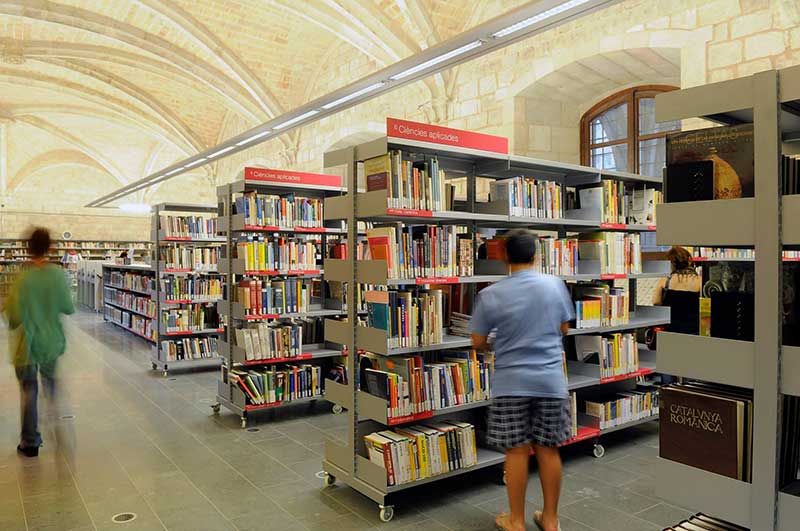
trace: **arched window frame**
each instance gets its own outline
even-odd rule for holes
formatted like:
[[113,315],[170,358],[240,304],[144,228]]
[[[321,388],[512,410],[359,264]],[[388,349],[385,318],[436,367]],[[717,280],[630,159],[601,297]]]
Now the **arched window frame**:
[[[641,135],[639,131],[639,100],[646,98],[652,98],[661,93],[675,90],[679,88],[668,85],[644,85],[626,89],[611,95],[601,101],[585,112],[581,119],[580,126],[580,135],[581,163],[586,166],[591,166],[591,153],[593,149],[623,144],[627,144],[627,161],[628,171],[635,173],[640,173],[639,160],[639,142],[654,139],[661,138],[674,131],[666,131],[649,134]],[[627,136],[619,139],[607,142],[592,144],[590,125],[595,119],[607,111],[622,104],[628,104],[627,123]]]

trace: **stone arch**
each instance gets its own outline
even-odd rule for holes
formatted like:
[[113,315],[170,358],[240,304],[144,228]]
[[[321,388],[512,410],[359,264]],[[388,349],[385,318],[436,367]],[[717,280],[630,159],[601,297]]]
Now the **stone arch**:
[[109,173],[107,168],[86,153],[75,149],[60,149],[49,151],[41,154],[31,159],[11,177],[7,184],[6,194],[12,194],[28,177],[45,168],[50,168],[62,166],[82,166],[92,168],[103,173]]

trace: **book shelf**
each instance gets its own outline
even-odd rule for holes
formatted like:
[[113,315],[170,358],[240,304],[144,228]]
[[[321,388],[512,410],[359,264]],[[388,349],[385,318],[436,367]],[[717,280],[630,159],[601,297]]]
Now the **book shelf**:
[[[177,267],[164,258],[173,254],[189,253],[193,255],[199,249],[207,248],[213,251],[225,245],[227,239],[217,236],[216,231],[208,232],[204,222],[216,218],[217,208],[212,206],[174,203],[164,203],[153,206],[151,236],[153,243],[152,262],[156,265],[152,291],[155,304],[156,339],[151,360],[152,370],[162,370],[165,377],[170,370],[216,368],[223,362],[218,350],[214,352],[213,345],[222,331],[222,323],[217,327],[190,328],[178,331],[168,330],[167,316],[170,311],[181,311],[199,304],[215,304],[220,298],[196,295],[178,298],[165,292],[163,285],[169,281],[191,281],[195,283],[209,279],[225,279],[223,275],[216,266],[197,265],[194,261]],[[207,338],[211,349],[200,354],[199,346],[195,353],[196,357],[190,357],[191,353],[184,348],[184,359],[171,358],[166,348],[172,341],[180,341],[186,339],[190,343],[198,343]],[[190,217],[200,220],[196,224],[179,228],[166,226],[170,217],[180,219]]]
[[[47,256],[51,261],[61,261],[64,254],[73,251],[80,254],[82,260],[105,260],[109,253],[116,255],[123,251],[133,250],[135,255],[130,258],[144,259],[150,251],[150,242],[134,240],[109,240],[53,239],[51,249]],[[30,258],[26,241],[20,239],[6,238],[0,238],[0,258],[11,260],[26,260]]]
[[102,263],[98,261],[88,260],[84,260],[77,263],[77,300],[79,304],[93,311],[98,312],[103,310],[103,284]]
[[[456,225],[467,225],[474,242],[478,228],[501,228],[526,227],[556,232],[559,236],[589,230],[631,231],[653,231],[655,225],[604,224],[600,211],[569,212],[562,219],[545,219],[514,216],[501,203],[476,203],[475,182],[477,176],[501,179],[522,175],[532,175],[557,181],[566,186],[592,185],[608,179],[660,186],[660,179],[508,155],[506,151],[481,150],[473,146],[447,145],[390,135],[374,141],[325,154],[324,168],[343,168],[351,190],[356,190],[359,167],[365,160],[399,150],[411,160],[435,156],[448,177],[467,177],[467,202],[456,202],[454,211],[390,208],[386,189],[354,193],[325,200],[325,218],[346,221],[348,257],[356,256],[357,222]],[[323,469],[326,473],[325,484],[331,485],[340,480],[377,503],[381,521],[390,521],[394,514],[392,501],[395,494],[413,487],[504,463],[504,453],[479,446],[475,465],[414,481],[387,486],[387,470],[369,460],[363,436],[378,430],[441,417],[480,424],[490,399],[403,417],[389,417],[386,400],[359,388],[360,377],[358,355],[348,358],[348,384],[326,381],[326,399],[347,410],[349,428],[347,445],[326,441]],[[499,281],[507,276],[502,263],[488,260],[476,260],[474,276],[459,277],[399,279],[389,277],[386,260],[355,260],[349,259],[326,259],[324,267],[328,279],[347,283],[346,300],[355,300],[357,283],[387,286],[462,284],[474,300],[476,284]],[[390,348],[387,344],[387,331],[359,324],[357,307],[350,305],[346,320],[326,319],[325,338],[344,345],[348,352],[367,351],[379,356],[394,356],[471,347],[470,338],[444,334],[442,343],[410,348]],[[599,263],[585,263],[579,274],[561,277],[568,282],[583,280],[629,280],[631,284],[631,318],[625,325],[570,330],[570,335],[601,333],[669,324],[669,309],[657,307],[636,307],[635,284],[638,278],[655,278],[669,274],[668,263],[649,264],[642,274],[609,276],[601,274]],[[568,363],[568,386],[570,391],[600,389],[627,390],[638,378],[654,372],[656,363],[655,354],[640,346],[640,366],[637,372],[601,379],[599,367],[580,362]],[[602,457],[604,450],[599,441],[601,435],[657,419],[657,414],[601,429],[599,419],[581,417],[577,435],[565,444],[594,441],[596,457]],[[436,131],[446,128],[413,123],[418,130],[433,132],[428,138],[436,138]],[[470,137],[476,133],[446,129],[454,136]],[[396,131],[389,118],[386,131]]]
[[800,195],[782,197],[780,159],[783,152],[798,152],[790,143],[800,130],[800,67],[769,71],[737,79],[668,93],[656,98],[656,121],[704,118],[725,124],[752,123],[754,127],[755,195],[747,198],[662,204],[658,206],[658,245],[736,246],[754,249],[755,291],[755,341],[736,341],[713,337],[700,337],[661,333],[658,340],[658,370],[667,373],[753,389],[752,483],[740,481],[664,459],[659,460],[657,471],[657,491],[660,497],[681,505],[694,507],[751,529],[762,531],[796,529],[800,511],[800,497],[778,490],[778,473],[781,460],[782,394],[800,395],[800,348],[782,345],[782,315],[783,287],[782,252],[800,244]]
[[[150,343],[155,344],[156,340],[156,329],[153,323],[155,315],[149,315],[138,310],[133,303],[141,299],[149,302],[152,297],[151,289],[154,278],[155,272],[149,264],[119,264],[106,262],[102,264],[103,310],[105,320]],[[131,281],[127,283],[120,281],[120,277]]]
[[[239,386],[230,371],[266,370],[308,365],[322,369],[343,355],[341,345],[328,341],[305,342],[297,355],[254,359],[237,340],[237,331],[247,330],[251,325],[268,324],[286,324],[310,318],[344,315],[341,301],[331,297],[329,287],[323,280],[329,275],[322,267],[322,257],[331,238],[340,238],[345,234],[340,222],[326,222],[319,214],[309,223],[286,220],[282,223],[257,224],[236,208],[236,200],[245,201],[247,196],[255,194],[259,199],[278,196],[300,201],[305,199],[322,200],[342,194],[345,190],[338,176],[249,167],[244,169],[238,179],[232,183],[218,187],[218,230],[226,242],[220,262],[220,271],[224,276],[227,288],[218,306],[219,314],[225,317],[226,327],[217,345],[225,364],[218,384],[217,403],[211,406],[216,414],[222,406],[240,416],[242,429],[246,427],[249,417],[263,410],[273,411],[303,403],[310,404],[327,398],[323,385],[326,372],[320,372],[319,394],[290,398],[254,404]],[[320,293],[310,293],[306,307],[291,311],[287,308],[273,309],[268,313],[254,313],[247,302],[238,300],[240,283],[254,281],[276,283],[286,282],[283,294],[288,298],[288,282],[301,282],[319,279]],[[261,237],[267,244],[281,238],[314,243],[316,251],[310,263],[284,268],[271,267],[254,269],[248,265],[246,257],[237,255],[237,243],[250,242],[256,245]],[[341,413],[341,408],[334,404],[333,413]]]

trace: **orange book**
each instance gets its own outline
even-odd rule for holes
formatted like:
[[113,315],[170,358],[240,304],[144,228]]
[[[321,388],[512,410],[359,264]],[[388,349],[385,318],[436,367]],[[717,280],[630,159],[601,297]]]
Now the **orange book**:
[[386,227],[382,228],[367,229],[367,239],[371,256],[373,260],[385,260],[387,264],[387,272],[389,277],[394,278],[398,276],[395,271],[394,248],[396,247],[395,236],[395,230],[391,227]]

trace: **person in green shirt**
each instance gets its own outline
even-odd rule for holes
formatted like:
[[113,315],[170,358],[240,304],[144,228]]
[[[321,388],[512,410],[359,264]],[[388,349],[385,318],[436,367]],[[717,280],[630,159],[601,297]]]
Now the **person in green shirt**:
[[28,247],[32,260],[16,280],[11,289],[5,308],[10,327],[17,332],[12,360],[20,386],[22,409],[21,441],[17,448],[19,453],[28,457],[37,457],[42,441],[38,428],[38,381],[40,376],[45,392],[50,400],[56,400],[55,372],[58,359],[65,351],[66,344],[61,315],[75,313],[70,290],[63,271],[59,266],[49,263],[46,257],[51,245],[49,230],[37,227],[29,238]]

